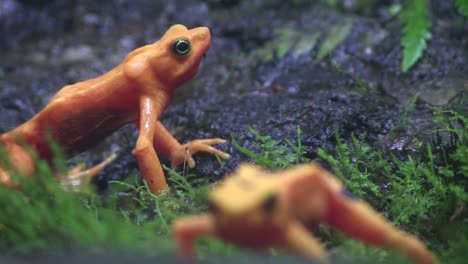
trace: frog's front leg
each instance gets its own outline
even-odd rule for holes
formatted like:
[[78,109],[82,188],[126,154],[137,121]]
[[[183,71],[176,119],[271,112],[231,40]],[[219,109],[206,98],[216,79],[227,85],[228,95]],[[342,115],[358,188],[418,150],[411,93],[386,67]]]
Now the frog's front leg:
[[218,144],[226,142],[226,140],[218,138],[200,139],[193,140],[189,142],[184,144],[180,144],[167,130],[159,121],[156,126],[155,134],[154,139],[154,145],[157,150],[160,151],[171,159],[171,167],[173,168],[185,162],[192,168],[196,166],[195,161],[192,156],[198,152],[202,151],[214,154],[224,159],[230,158],[229,154],[212,147],[212,145]]
[[216,226],[214,216],[208,213],[199,215],[175,220],[173,224],[172,234],[177,244],[179,249],[179,253],[181,257],[187,260],[194,260],[195,256],[195,251],[194,246],[197,238],[202,237],[216,237]]
[[325,249],[316,238],[312,235],[308,229],[304,227],[301,223],[295,221],[291,221],[286,228],[285,233],[285,237],[284,246],[304,256],[309,256],[316,259],[321,263],[329,263],[328,257]]
[[133,152],[138,162],[139,169],[142,176],[149,186],[150,190],[154,193],[168,189],[163,171],[160,162],[153,146],[153,139],[155,134],[157,122],[155,121],[160,116],[160,112],[158,110],[157,103],[154,97],[143,95],[140,99],[140,111],[139,134],[135,148]]

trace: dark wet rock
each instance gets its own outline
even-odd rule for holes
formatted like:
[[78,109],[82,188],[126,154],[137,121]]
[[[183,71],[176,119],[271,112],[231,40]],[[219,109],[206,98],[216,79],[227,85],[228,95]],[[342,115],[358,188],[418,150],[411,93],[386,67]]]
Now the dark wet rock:
[[[176,131],[175,136],[180,139],[186,140],[199,137],[218,137],[228,138],[232,137],[245,147],[252,148],[258,140],[248,131],[249,125],[262,135],[268,135],[286,145],[285,139],[296,142],[298,125],[302,131],[301,141],[308,158],[313,159],[317,157],[316,152],[319,147],[331,150],[335,149],[337,132],[348,143],[351,133],[360,138],[365,137],[368,142],[374,142],[376,147],[389,152],[395,152],[404,156],[419,150],[414,146],[414,136],[422,137],[429,135],[426,130],[433,126],[431,113],[428,108],[423,107],[414,110],[405,116],[405,109],[397,106],[392,99],[386,99],[376,95],[359,95],[346,89],[334,89],[332,90],[312,90],[289,96],[286,92],[268,95],[260,94],[248,94],[240,96],[233,95],[220,98],[189,99],[184,104],[171,107],[167,112],[163,122]],[[219,168],[219,164],[211,156],[197,156],[196,160],[199,164],[195,170],[202,175],[209,175],[211,179],[217,179],[227,172],[232,171],[235,166],[247,158],[232,146],[228,144],[219,148],[232,154],[232,158],[225,162],[224,168]],[[390,137],[403,122],[415,122],[410,124],[405,123],[403,132]]]
[[48,5],[53,3],[55,1],[51,0],[17,0],[24,5],[40,8],[41,7],[46,7]]
[[230,8],[239,4],[240,1],[238,0],[207,0],[205,1],[210,7],[215,8]]

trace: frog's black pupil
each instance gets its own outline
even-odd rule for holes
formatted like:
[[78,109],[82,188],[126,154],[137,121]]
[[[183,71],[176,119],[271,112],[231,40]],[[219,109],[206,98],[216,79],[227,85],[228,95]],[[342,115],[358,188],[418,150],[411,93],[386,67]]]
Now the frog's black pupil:
[[184,41],[179,41],[181,42],[178,42],[177,48],[179,52],[183,53],[187,51],[188,49],[188,43]]
[[273,212],[276,206],[277,202],[277,195],[274,193],[270,193],[263,202],[262,207],[264,211],[265,212],[269,214]]
[[190,44],[188,40],[186,39],[179,39],[175,41],[173,45],[173,51],[174,51],[176,55],[187,55],[190,50]]
[[208,211],[211,213],[217,213],[218,209],[217,211],[217,208],[212,201],[208,201]]

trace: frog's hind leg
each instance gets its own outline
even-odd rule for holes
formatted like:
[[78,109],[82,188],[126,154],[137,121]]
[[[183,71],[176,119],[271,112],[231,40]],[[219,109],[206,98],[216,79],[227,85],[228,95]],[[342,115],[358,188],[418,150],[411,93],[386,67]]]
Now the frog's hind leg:
[[82,164],[79,164],[68,171],[66,175],[60,174],[57,175],[57,178],[61,186],[67,190],[74,191],[81,191],[89,186],[90,180],[100,172],[113,161],[114,161],[117,156],[114,152],[104,160],[98,164],[86,170]]
[[2,152],[6,156],[2,156],[0,160],[0,184],[8,187],[9,188],[16,188],[20,186],[12,180],[11,177],[12,173],[16,173],[21,176],[25,178],[31,177],[34,172],[35,168],[35,164],[33,159],[29,152],[24,148],[18,144],[14,143],[9,143],[4,145],[0,145],[0,148],[3,148]]
[[9,188],[12,188],[14,185],[7,171],[2,168],[0,168],[0,185],[3,185]]

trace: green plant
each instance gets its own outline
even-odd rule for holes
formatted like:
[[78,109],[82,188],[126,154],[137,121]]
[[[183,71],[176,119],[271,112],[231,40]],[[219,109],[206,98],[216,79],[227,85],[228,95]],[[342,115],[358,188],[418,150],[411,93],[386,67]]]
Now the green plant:
[[357,72],[353,74],[351,74],[344,69],[340,64],[332,61],[332,64],[334,68],[338,73],[342,74],[348,78],[349,78],[356,84],[358,89],[357,90],[365,94],[370,93],[371,89],[367,83],[364,80],[361,75]]
[[[385,209],[385,213],[396,223],[403,225],[420,233],[427,234],[436,229],[451,217],[460,205],[467,202],[468,192],[464,186],[468,186],[468,163],[466,159],[468,151],[468,117],[452,110],[435,110],[435,120],[442,126],[438,131],[443,131],[454,134],[457,138],[456,147],[449,153],[443,145],[437,147],[437,154],[430,144],[420,144],[420,154],[417,158],[409,156],[404,161],[375,149],[365,143],[365,136],[360,139],[351,134],[351,144],[346,144],[337,133],[336,138],[336,148],[333,153],[321,148],[317,150],[318,157],[330,165],[334,173],[345,182],[346,186],[356,195],[369,201],[378,208]],[[274,140],[270,136],[261,135],[250,127],[250,131],[259,142],[254,144],[256,151],[248,149],[240,145],[231,134],[234,146],[242,153],[251,158],[254,162],[271,169],[282,168],[299,163],[306,162],[300,138],[300,131],[298,127],[297,144],[285,143]]]
[[294,164],[302,163],[307,161],[307,158],[305,158],[301,140],[301,131],[300,127],[297,127],[297,133],[296,146],[289,141],[286,141],[288,147],[281,142],[273,139],[267,135],[262,135],[251,127],[247,128],[259,142],[253,142],[259,154],[254,151],[241,146],[235,139],[233,133],[231,136],[232,144],[243,154],[249,157],[256,163],[270,169],[284,168]]
[[[427,46],[427,42],[431,37],[430,31],[431,27],[430,14],[428,2],[427,0],[406,0],[401,12],[398,17],[403,26],[401,41],[400,42],[403,48],[402,70],[405,72],[409,70],[422,56]],[[466,17],[468,17],[468,1],[464,0],[456,0],[456,6],[460,13],[461,13]]]
[[399,127],[402,128],[406,128],[409,124],[410,120],[410,116],[416,107],[416,103],[420,95],[420,92],[417,92],[408,102],[403,111],[398,121]]
[[[347,19],[342,23],[331,27],[325,35],[316,29],[309,29],[308,31],[291,29],[290,27],[281,27],[274,30],[275,34],[275,38],[265,43],[261,48],[256,50],[252,53],[254,57],[256,57],[265,62],[271,61],[272,59],[281,58],[290,53],[295,58],[305,55],[309,55],[319,41],[320,37],[323,37],[324,39],[318,48],[318,51],[316,56],[319,61],[328,55],[338,46],[343,42],[350,33],[352,28],[352,19]],[[233,60],[240,59],[237,55]]]
[[406,4],[403,8],[399,16],[399,20],[403,25],[403,31],[401,39],[401,44],[403,48],[403,53],[402,70],[405,72],[409,70],[423,54],[423,53],[427,46],[427,42],[431,37],[430,30],[431,24],[429,14],[429,9],[426,0],[408,0]]
[[[265,62],[271,61],[272,59],[281,58],[290,53],[291,53],[293,57],[298,57],[309,53],[315,46],[320,36],[320,32],[310,32],[304,33],[304,31],[296,30],[292,29],[289,27],[281,27],[274,30],[276,37],[271,40],[264,43],[263,47],[253,52],[254,57],[257,57],[261,60]],[[240,59],[237,55],[232,59]]]
[[464,0],[456,0],[456,6],[458,9],[460,13],[461,13],[466,17],[468,17],[468,1]]
[[[74,251],[108,254],[117,250],[155,256],[174,254],[175,248],[170,239],[170,224],[175,218],[188,214],[194,214],[206,209],[205,197],[209,184],[204,180],[196,180],[197,176],[188,172],[183,175],[172,170],[165,168],[173,187],[171,191],[153,195],[137,176],[128,178],[125,182],[112,182],[110,192],[104,197],[91,193],[71,193],[64,191],[53,179],[52,172],[47,163],[37,160],[37,175],[28,180],[14,176],[15,180],[21,183],[22,191],[13,190],[0,186],[0,254],[30,254],[37,251],[59,254]],[[355,194],[371,202],[395,222],[412,233],[421,234],[441,254],[448,260],[456,260],[465,251],[468,237],[457,228],[447,236],[438,235],[437,229],[460,225],[468,229],[468,219],[465,210],[453,215],[460,203],[467,202],[468,171],[468,141],[467,137],[468,119],[466,115],[450,110],[437,109],[434,116],[440,127],[433,133],[450,133],[454,138],[452,146],[421,144],[421,155],[402,160],[374,149],[365,142],[364,136],[360,139],[353,135],[348,145],[336,134],[336,150],[328,152],[323,149],[317,151],[319,157],[330,165],[335,174],[340,177]],[[280,168],[307,161],[301,139],[301,131],[298,126],[296,142],[274,140],[249,128],[259,143],[254,144],[255,151],[241,146],[232,136],[235,147],[257,163],[270,168]],[[386,262],[395,259],[393,255],[340,238],[339,245],[334,251],[343,256],[349,255]],[[247,255],[236,248],[215,240],[203,239],[196,243],[200,258],[207,260],[218,254],[233,256],[248,259]],[[55,165],[66,171],[65,161],[57,148]]]
[[[468,117],[465,115],[453,110],[444,110],[438,107],[435,112],[435,121],[442,127],[434,132],[450,132],[454,141],[455,149],[448,157],[444,152],[444,157],[445,167],[439,168],[441,174],[445,175],[446,177],[453,178],[465,184],[451,184],[450,187],[451,191],[455,194],[458,200],[465,203],[468,203],[468,188],[467,190],[468,179]],[[452,162],[448,162],[449,158]]]
[[317,54],[317,59],[321,60],[322,59],[327,55],[331,53],[338,45],[344,41],[351,31],[352,27],[352,21],[350,20],[346,20],[342,25],[338,25],[330,28],[329,32],[328,32],[326,37],[319,49],[318,53]]
[[[94,195],[88,194],[79,194],[73,195],[62,190],[55,182],[46,164],[38,162],[38,173],[31,180],[21,181],[22,191],[10,190],[0,185],[0,202],[2,210],[0,217],[3,229],[0,235],[0,251],[4,254],[29,254],[38,250],[49,253],[62,254],[69,251],[84,250],[91,252],[108,252],[119,249],[131,252],[137,252],[144,251],[156,245],[162,249],[157,254],[167,254],[168,250],[166,245],[161,237],[155,235],[158,228],[153,224],[147,224],[138,226],[119,216],[114,211],[101,208],[100,199]],[[136,242],[136,237],[144,238]]]
[[[186,178],[171,170],[167,170],[175,186],[173,191],[154,195],[146,184],[142,184],[134,177],[128,178],[126,182],[113,182],[109,193],[105,197],[97,196],[94,192],[72,193],[65,191],[54,179],[54,174],[46,162],[36,159],[36,174],[29,179],[24,179],[15,174],[12,175],[13,179],[21,185],[21,190],[12,190],[0,185],[0,254],[30,254],[37,251],[45,253],[62,254],[75,251],[105,254],[116,252],[141,253],[147,256],[158,256],[172,254],[175,250],[170,238],[170,224],[173,219],[185,214],[198,212],[206,208],[204,201],[207,186],[195,187],[189,183],[191,175]],[[54,166],[60,170],[66,170],[65,159],[57,145],[52,143],[51,147],[54,151]],[[2,160],[9,160],[4,151],[2,151]]]
[[[430,8],[428,0],[405,0],[400,3],[393,4],[388,7],[389,13],[392,15],[398,15],[398,18],[402,26],[402,30],[400,44],[402,47],[402,59],[401,68],[404,73],[411,69],[414,65],[423,55],[427,47],[427,43],[431,38],[431,29]],[[459,12],[468,18],[468,0],[455,0],[455,5]],[[372,7],[379,1],[361,1],[357,6],[364,8]],[[325,2],[331,6],[336,7],[340,6],[338,0],[326,0]]]
[[389,185],[391,191],[387,198],[389,203],[394,206],[387,212],[393,217],[394,222],[403,224],[407,226],[412,225],[421,232],[425,232],[422,228],[431,229],[435,229],[440,222],[448,219],[456,206],[456,198],[450,191],[450,179],[437,171],[431,146],[427,144],[425,159],[415,159],[410,157],[405,161],[400,161],[394,157],[392,159],[398,170],[387,175],[390,181]]
[[[458,151],[465,152],[468,146],[458,144],[454,152],[450,153],[442,148],[435,153],[433,147],[429,144],[420,144],[421,155],[416,158],[409,156],[402,161],[391,155],[387,155],[365,143],[365,136],[360,139],[351,134],[351,143],[347,144],[337,133],[336,138],[336,150],[329,152],[322,148],[317,149],[317,157],[331,166],[333,173],[343,180],[347,188],[379,209],[396,224],[414,234],[420,236],[442,255],[447,256],[457,256],[462,252],[456,248],[468,238],[456,236],[456,231],[450,231],[448,238],[436,234],[441,227],[452,229],[453,224],[447,223],[455,211],[460,201],[465,198],[468,181],[458,169],[461,165],[453,166],[458,160]],[[242,147],[233,139],[233,145],[255,162],[272,169],[293,165],[291,157],[292,151],[288,150],[291,144],[274,140],[267,136],[261,135],[250,127],[251,132],[259,142],[255,147],[255,151]],[[349,255],[374,263],[398,263],[402,261],[400,257],[388,252],[372,248],[332,232],[328,237],[337,242],[333,251],[338,257]],[[458,120],[464,116],[451,111],[449,116],[439,118],[445,124],[451,120]],[[468,222],[468,217],[458,215],[458,219],[452,223]],[[456,131],[466,136],[466,129],[456,129]],[[302,149],[302,144],[296,144],[295,149]],[[295,153],[304,155],[303,150]],[[445,126],[441,129],[451,129]],[[447,246],[453,250],[447,250]]]
[[[436,154],[431,144],[421,144],[420,149],[421,155],[415,158],[410,156],[405,160],[400,160],[392,155],[387,155],[377,150],[372,149],[352,136],[352,144],[348,147],[337,135],[337,144],[335,153],[331,154],[323,149],[317,151],[319,157],[331,166],[335,174],[344,180],[348,188],[361,197],[372,199],[374,204],[381,208],[385,208],[386,213],[393,221],[419,233],[428,235],[447,223],[449,219],[455,218],[453,213],[462,214],[456,210],[462,202],[466,204],[468,196],[467,156],[468,152],[468,142],[466,138],[468,134],[467,117],[451,110],[447,111],[437,110],[435,117],[442,127],[439,131],[456,133],[458,139],[455,147],[450,154],[443,145],[436,146],[438,150]],[[454,120],[459,126],[453,125]]]
[[[369,196],[376,197],[380,194],[379,177],[372,169],[377,169],[388,170],[388,164],[382,162],[381,154],[375,151],[369,146],[360,142],[354,135],[351,135],[353,145],[349,146],[344,143],[338,134],[336,134],[336,141],[337,143],[335,156],[322,148],[318,148],[317,153],[318,157],[327,163],[332,167],[334,172],[356,196],[363,198]],[[368,168],[371,163],[375,167]]]

